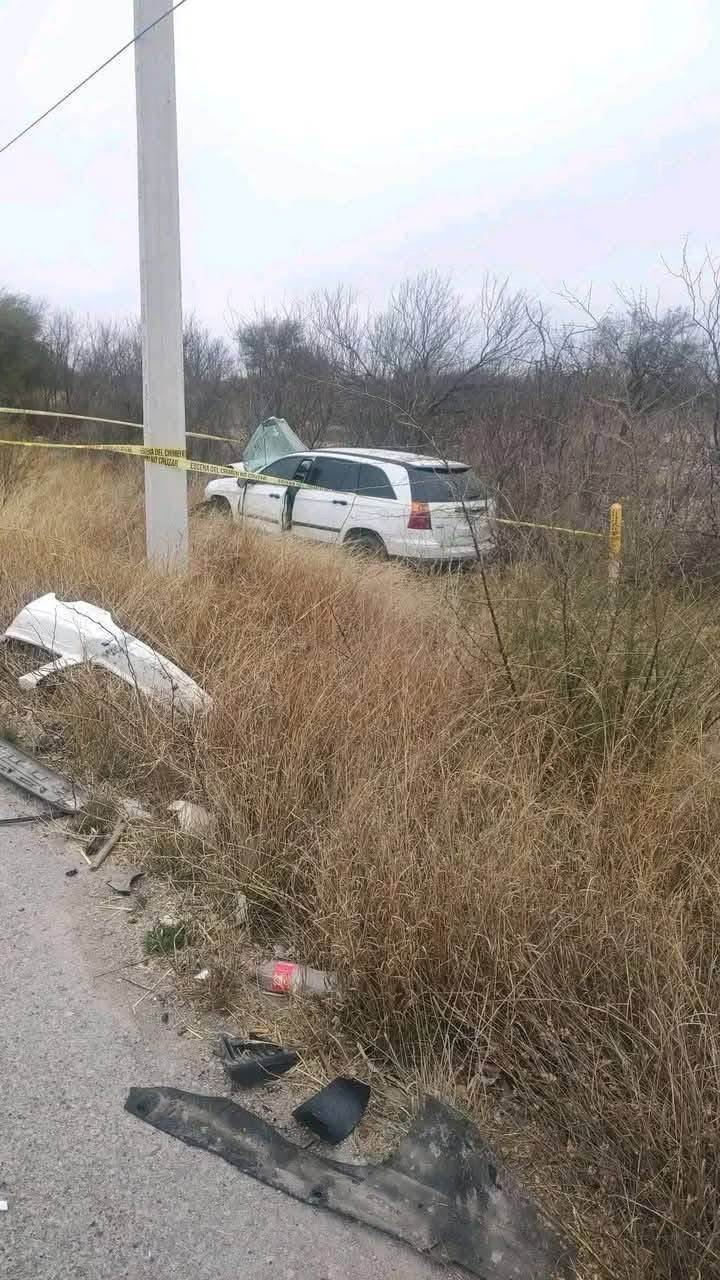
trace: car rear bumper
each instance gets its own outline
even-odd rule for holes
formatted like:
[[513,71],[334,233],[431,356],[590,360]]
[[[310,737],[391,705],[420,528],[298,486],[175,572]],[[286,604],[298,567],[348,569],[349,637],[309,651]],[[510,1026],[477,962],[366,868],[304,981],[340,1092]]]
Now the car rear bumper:
[[386,545],[389,556],[409,560],[418,560],[429,563],[460,564],[474,562],[490,553],[494,545],[492,537],[478,538],[477,549],[474,542],[445,544],[436,539],[417,537],[394,540]]

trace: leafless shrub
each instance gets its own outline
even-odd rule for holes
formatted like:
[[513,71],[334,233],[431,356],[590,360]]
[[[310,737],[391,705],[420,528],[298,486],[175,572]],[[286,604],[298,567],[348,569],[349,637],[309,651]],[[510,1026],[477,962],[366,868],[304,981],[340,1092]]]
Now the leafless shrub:
[[486,276],[479,296],[471,304],[463,300],[448,278],[432,271],[403,282],[392,294],[384,311],[362,315],[354,295],[343,288],[316,296],[314,303],[314,328],[326,346],[338,385],[351,400],[353,414],[365,420],[365,430],[374,432],[376,442],[425,443],[416,437],[419,423],[422,435],[439,436],[462,411],[468,394],[477,390],[479,382],[517,364],[525,353],[529,332],[524,295],[510,291],[508,282]]
[[253,319],[237,320],[235,334],[244,386],[247,422],[254,425],[269,415],[286,417],[310,446],[321,444],[326,436],[337,397],[333,383],[332,369],[303,309],[297,306],[279,315],[258,314]]

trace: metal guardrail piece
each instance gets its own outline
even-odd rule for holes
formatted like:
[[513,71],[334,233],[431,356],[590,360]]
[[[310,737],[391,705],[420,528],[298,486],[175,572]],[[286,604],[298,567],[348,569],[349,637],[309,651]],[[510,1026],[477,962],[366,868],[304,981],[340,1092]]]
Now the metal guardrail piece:
[[86,802],[84,792],[69,781],[24,752],[20,748],[4,739],[0,738],[0,776],[40,799],[45,801],[55,810],[68,814],[76,814],[82,810]]

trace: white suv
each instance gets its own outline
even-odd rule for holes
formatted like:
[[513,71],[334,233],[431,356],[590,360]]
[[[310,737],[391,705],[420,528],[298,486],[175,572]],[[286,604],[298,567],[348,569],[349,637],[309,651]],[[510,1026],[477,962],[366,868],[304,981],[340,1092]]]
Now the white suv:
[[[469,562],[488,552],[492,547],[494,504],[479,480],[467,465],[402,451],[383,449],[329,448],[291,451],[258,468],[254,436],[242,464],[234,464],[239,478],[220,478],[207,484],[205,495],[208,505],[271,534],[289,533],[312,540],[353,545],[382,555],[427,561]],[[278,426],[287,427],[278,420],[268,420]]]

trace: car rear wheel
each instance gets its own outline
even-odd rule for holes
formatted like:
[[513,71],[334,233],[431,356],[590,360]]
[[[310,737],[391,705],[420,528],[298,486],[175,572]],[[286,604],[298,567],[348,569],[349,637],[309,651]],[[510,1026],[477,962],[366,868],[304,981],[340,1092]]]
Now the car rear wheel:
[[344,545],[355,554],[378,559],[388,559],[387,550],[381,536],[369,530],[356,530],[348,533],[344,540]]

